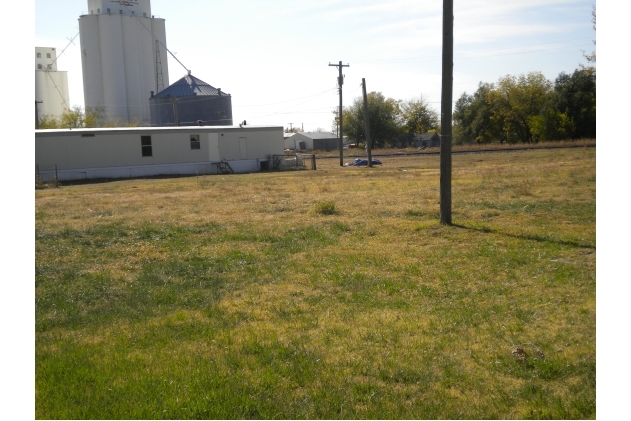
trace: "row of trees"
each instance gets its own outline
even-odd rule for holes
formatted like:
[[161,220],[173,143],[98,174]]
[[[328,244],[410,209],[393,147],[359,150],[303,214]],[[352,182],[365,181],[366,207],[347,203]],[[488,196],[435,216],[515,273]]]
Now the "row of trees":
[[[587,138],[596,138],[596,70],[594,66],[596,59],[596,51],[589,54],[582,50],[588,65],[581,64],[572,74],[560,73],[553,83],[549,81],[539,72],[533,72],[526,75],[502,77],[496,84],[480,83],[476,92],[471,95],[465,93],[457,100],[453,115],[453,143],[487,143],[497,141],[515,143]],[[596,10],[594,5],[592,12],[592,27],[596,31]]]
[[[369,92],[367,96],[367,100],[371,139],[374,147],[385,147],[394,144],[397,140],[408,139],[414,134],[434,131],[439,132],[439,115],[424,98],[403,101],[387,98],[380,92]],[[365,144],[366,138],[364,120],[363,98],[355,98],[351,105],[343,108],[343,123],[344,135],[354,142]],[[333,122],[334,130],[338,123],[338,117],[339,111],[334,111],[335,117]]]
[[[570,139],[596,138],[596,71],[594,67],[582,66],[571,74],[563,72],[552,82],[546,79],[542,73],[534,72],[517,76],[508,75],[499,79],[497,83],[480,83],[477,90],[470,95],[465,92],[456,102],[453,114],[453,144],[491,143],[495,142],[524,143]],[[438,112],[423,98],[404,101],[387,98],[380,92],[370,92],[367,96],[371,138],[375,147],[393,146],[397,141],[410,140],[415,133],[440,132],[440,121]],[[344,134],[353,142],[366,143],[364,119],[363,98],[359,97],[349,106],[343,108]],[[338,123],[336,109],[333,123],[334,131]]]
[[108,118],[105,107],[88,107],[84,110],[81,106],[76,105],[69,109],[67,107],[60,116],[56,117],[48,114],[43,116],[39,119],[39,128],[42,129],[93,128],[102,127],[135,127],[140,125],[140,121],[130,122],[120,120],[114,121]]
[[553,83],[545,78],[539,71],[517,76],[508,76],[500,78],[496,84],[480,83],[476,92],[471,95],[465,93],[457,100],[453,115],[453,135],[454,143],[489,143],[494,142],[525,143],[569,139],[596,138],[596,72],[592,66],[576,69],[571,75],[562,72]]

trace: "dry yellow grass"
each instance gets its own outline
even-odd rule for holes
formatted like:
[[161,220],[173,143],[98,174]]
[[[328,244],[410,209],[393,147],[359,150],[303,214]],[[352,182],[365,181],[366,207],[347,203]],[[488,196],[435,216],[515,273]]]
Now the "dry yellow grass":
[[[438,156],[390,157],[379,167],[341,167],[336,159],[319,160],[317,171],[131,180],[36,190],[37,414],[39,418],[456,418],[595,418],[595,148],[460,155],[453,156],[453,227],[439,225]],[[545,351],[546,359],[517,363],[511,354],[516,345]],[[317,203],[335,203],[335,215],[317,214]],[[89,384],[75,365],[79,360],[95,375]],[[112,403],[110,393],[126,398],[134,407]],[[63,371],[67,384],[61,387],[55,382]],[[68,408],[58,403],[70,400],[79,403]]]

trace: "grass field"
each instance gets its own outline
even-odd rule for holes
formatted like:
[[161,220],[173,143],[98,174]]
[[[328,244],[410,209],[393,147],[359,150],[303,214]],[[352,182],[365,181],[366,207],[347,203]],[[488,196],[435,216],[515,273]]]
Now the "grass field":
[[304,419],[542,418],[591,419],[596,418],[596,148],[582,148],[457,155],[453,159],[453,226],[439,225],[439,156],[384,158],[382,166],[371,168],[341,168],[335,159],[318,160],[318,171],[132,180],[36,190],[36,381],[36,418],[148,419],[253,418]]

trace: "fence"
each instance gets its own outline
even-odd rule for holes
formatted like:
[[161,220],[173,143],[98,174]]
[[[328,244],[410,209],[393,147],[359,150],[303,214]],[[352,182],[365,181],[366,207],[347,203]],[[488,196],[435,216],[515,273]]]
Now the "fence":
[[294,155],[272,155],[272,169],[277,171],[290,170],[316,170],[316,156],[312,154],[303,154],[297,153]]
[[50,183],[56,187],[59,186],[59,179],[58,174],[57,165],[47,166],[41,166],[36,163],[35,172],[35,177],[36,185],[45,185],[46,181]]

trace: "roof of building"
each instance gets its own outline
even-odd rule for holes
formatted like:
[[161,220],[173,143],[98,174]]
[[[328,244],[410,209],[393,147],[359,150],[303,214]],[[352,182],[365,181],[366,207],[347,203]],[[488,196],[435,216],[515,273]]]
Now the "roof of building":
[[221,88],[216,88],[201,80],[193,76],[190,73],[172,84],[168,87],[153,96],[153,98],[175,97],[194,96],[231,96],[228,93],[221,91]]
[[335,139],[339,138],[334,134],[329,132],[298,132],[291,135],[299,134],[308,137],[312,139],[320,139],[331,138]]
[[211,133],[218,132],[227,132],[234,131],[238,132],[247,131],[282,131],[283,126],[261,125],[245,125],[243,126],[180,126],[158,127],[123,127],[101,128],[54,129],[46,129],[34,130],[36,137],[54,137],[61,134],[70,135],[75,135],[79,137],[91,137],[103,134],[126,133],[134,133],[150,135],[152,134],[170,132],[207,132]]
[[428,132],[418,135],[417,139],[422,141],[425,140],[432,140],[436,135],[440,140],[440,136],[438,133],[434,132]]

